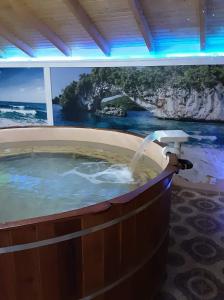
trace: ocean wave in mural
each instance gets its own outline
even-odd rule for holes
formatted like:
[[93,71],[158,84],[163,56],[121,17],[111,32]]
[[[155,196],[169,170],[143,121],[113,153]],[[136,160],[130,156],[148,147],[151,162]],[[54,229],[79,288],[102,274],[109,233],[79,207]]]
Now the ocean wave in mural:
[[0,127],[17,126],[36,125],[47,124],[47,116],[45,99],[44,94],[44,77],[42,68],[1,68],[0,71]]

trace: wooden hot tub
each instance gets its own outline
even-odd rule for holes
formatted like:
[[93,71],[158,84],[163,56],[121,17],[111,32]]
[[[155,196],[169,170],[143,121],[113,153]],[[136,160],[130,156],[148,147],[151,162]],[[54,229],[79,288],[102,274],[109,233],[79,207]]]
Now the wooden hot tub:
[[[158,290],[165,277],[168,240],[170,201],[172,175],[177,171],[177,161],[174,156],[164,158],[161,153],[162,147],[156,143],[150,143],[146,153],[163,169],[159,175],[142,186],[131,192],[116,198],[84,208],[63,213],[19,221],[4,223],[0,223],[0,299],[5,300],[73,300],[77,299],[118,300],[151,300]],[[39,128],[17,128],[0,130],[0,143],[22,141],[57,140],[71,140],[96,142],[136,150],[142,138],[121,132],[80,128],[43,127]]]

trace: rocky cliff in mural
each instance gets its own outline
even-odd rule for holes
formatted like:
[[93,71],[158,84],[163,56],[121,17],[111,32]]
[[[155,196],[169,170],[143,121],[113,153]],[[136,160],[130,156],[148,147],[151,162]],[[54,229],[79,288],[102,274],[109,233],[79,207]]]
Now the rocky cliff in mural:
[[[61,104],[64,113],[67,117],[72,119],[74,113],[81,110],[95,112],[99,114],[125,116],[127,110],[148,109],[155,117],[167,119],[190,120],[224,121],[224,66],[214,66],[179,66],[151,67],[103,68],[93,68],[90,74],[82,74],[78,82],[74,82],[67,86],[60,97],[54,100]],[[110,96],[110,102],[104,100]],[[130,107],[130,99],[134,105]],[[105,102],[107,103],[105,108]]]
[[224,86],[220,84],[213,88],[207,88],[202,91],[177,89],[170,88],[157,90],[153,95],[147,95],[147,92],[140,96],[135,98],[131,97],[132,100],[139,105],[152,112],[154,116],[160,118],[165,119],[188,120],[222,121],[224,121]]

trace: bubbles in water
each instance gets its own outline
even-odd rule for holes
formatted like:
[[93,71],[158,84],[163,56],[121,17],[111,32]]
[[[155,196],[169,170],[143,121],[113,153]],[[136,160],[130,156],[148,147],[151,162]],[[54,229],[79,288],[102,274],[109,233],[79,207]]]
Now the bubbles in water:
[[11,151],[11,149],[9,148],[7,148],[5,149],[4,150],[5,153],[10,153]]
[[7,144],[1,149],[0,190],[1,194],[0,201],[0,222],[3,222],[47,215],[55,213],[67,211],[84,207],[109,200],[134,190],[145,183],[150,178],[155,177],[155,171],[151,170],[151,161],[147,161],[142,167],[140,172],[133,174],[129,166],[130,156],[131,152],[120,151],[120,148],[116,149],[101,149],[101,145],[96,144],[92,148],[85,145],[78,145],[75,143],[59,143],[58,141],[53,143],[46,142],[38,144],[28,143],[15,143],[9,148]]
[[[102,162],[100,163],[106,167],[106,168],[101,171],[95,172],[96,173],[84,172],[93,169],[95,169],[99,162],[87,162],[80,164],[80,166],[63,173],[62,176],[75,175],[77,175],[95,184],[108,183],[128,184],[135,183],[135,181],[132,173],[130,169],[127,165],[121,164],[115,164],[111,166],[107,167],[107,163],[106,162]],[[83,169],[84,166],[84,171]]]

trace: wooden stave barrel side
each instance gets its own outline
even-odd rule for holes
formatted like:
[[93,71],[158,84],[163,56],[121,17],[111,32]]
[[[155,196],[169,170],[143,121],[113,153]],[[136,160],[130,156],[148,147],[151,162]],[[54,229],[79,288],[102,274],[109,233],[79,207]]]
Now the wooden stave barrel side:
[[[78,231],[121,218],[129,214],[131,216],[121,222],[82,237],[47,246],[10,253],[0,254],[0,288],[3,300],[23,300],[34,299],[39,300],[52,299],[56,300],[73,299],[84,299],[91,296],[87,299],[112,299],[115,295],[117,299],[124,299],[125,292],[129,294],[132,300],[139,299],[138,293],[145,295],[145,299],[149,299],[158,289],[157,285],[164,278],[169,220],[170,200],[170,195],[172,172],[168,175],[132,199],[127,201],[122,197],[123,202],[112,200],[109,205],[102,204],[102,210],[91,212],[91,207],[88,213],[42,222],[8,228],[0,229],[0,247],[33,242]],[[148,206],[143,210],[133,215],[135,210],[143,206]],[[139,286],[145,279],[144,291]],[[165,253],[157,259],[157,252]],[[157,268],[160,264],[161,271],[159,275]],[[153,276],[154,272],[158,276]],[[159,262],[155,264],[154,260]]]

